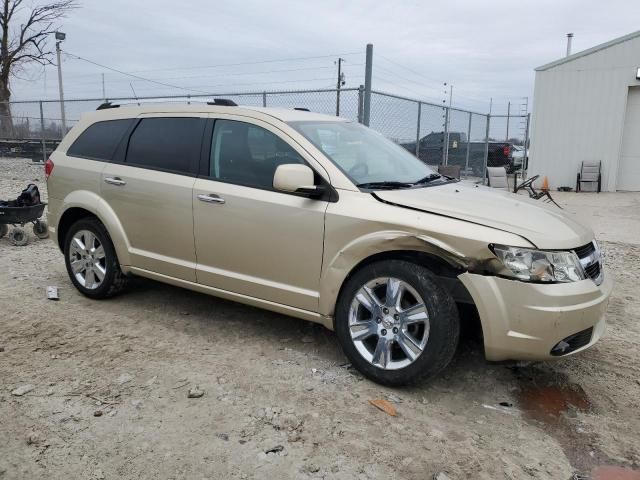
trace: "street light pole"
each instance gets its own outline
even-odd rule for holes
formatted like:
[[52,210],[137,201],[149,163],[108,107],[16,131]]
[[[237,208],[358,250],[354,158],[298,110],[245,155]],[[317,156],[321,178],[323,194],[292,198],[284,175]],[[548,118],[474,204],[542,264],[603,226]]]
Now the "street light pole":
[[66,135],[66,120],[64,100],[63,85],[62,81],[61,58],[61,52],[60,45],[62,41],[66,39],[66,34],[61,32],[55,32],[56,44],[57,64],[58,74],[59,92],[61,113],[62,129],[62,136]]

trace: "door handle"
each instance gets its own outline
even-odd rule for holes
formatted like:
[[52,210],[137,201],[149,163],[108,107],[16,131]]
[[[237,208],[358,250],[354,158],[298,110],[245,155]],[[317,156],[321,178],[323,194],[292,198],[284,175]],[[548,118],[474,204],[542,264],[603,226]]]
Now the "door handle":
[[225,204],[225,200],[217,195],[215,194],[198,194],[197,196],[198,200],[208,203],[223,204]]
[[106,177],[104,180],[105,183],[118,186],[122,186],[126,185],[126,181],[125,181],[118,177]]

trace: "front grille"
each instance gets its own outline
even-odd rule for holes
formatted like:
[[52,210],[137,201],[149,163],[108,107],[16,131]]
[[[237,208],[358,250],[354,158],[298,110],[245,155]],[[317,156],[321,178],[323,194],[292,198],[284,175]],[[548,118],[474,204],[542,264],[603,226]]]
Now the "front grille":
[[601,253],[595,242],[590,242],[590,243],[578,248],[574,249],[574,251],[578,257],[583,268],[588,277],[592,279],[599,286],[603,280],[603,272],[601,262]]

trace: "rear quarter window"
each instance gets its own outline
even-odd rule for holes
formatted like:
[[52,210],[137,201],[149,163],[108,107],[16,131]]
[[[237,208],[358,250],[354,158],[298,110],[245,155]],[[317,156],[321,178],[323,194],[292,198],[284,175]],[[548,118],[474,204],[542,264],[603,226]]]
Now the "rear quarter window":
[[133,119],[120,119],[118,120],[112,120],[96,122],[83,131],[67,151],[67,155],[97,160],[108,161],[112,160],[117,148],[125,133],[133,122]]

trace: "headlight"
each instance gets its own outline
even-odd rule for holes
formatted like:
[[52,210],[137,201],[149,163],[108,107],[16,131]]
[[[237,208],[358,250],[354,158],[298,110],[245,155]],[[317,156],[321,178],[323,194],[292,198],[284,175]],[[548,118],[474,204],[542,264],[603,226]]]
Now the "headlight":
[[573,282],[583,280],[587,277],[576,254],[572,251],[545,251],[498,245],[493,245],[492,250],[505,267],[506,273],[521,281],[544,282]]

